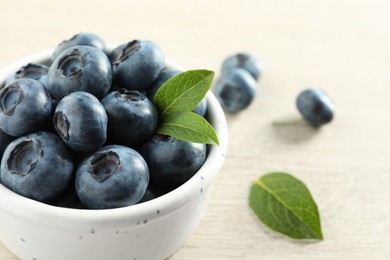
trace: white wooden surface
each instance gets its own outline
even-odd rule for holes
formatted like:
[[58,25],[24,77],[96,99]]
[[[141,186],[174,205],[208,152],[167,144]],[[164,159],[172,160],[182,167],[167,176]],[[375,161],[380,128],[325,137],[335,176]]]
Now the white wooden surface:
[[[390,163],[390,2],[383,0],[333,0],[323,1],[296,0],[196,1],[138,1],[130,0],[106,1],[101,0],[33,1],[12,0],[0,2],[0,68],[19,58],[40,50],[53,47],[63,40],[81,31],[95,32],[111,43],[121,43],[137,38],[153,40],[162,47],[167,57],[190,69],[205,68],[218,72],[222,61],[227,55],[239,51],[250,51],[264,62],[264,73],[258,87],[258,96],[249,109],[236,116],[227,116],[230,134],[228,156],[214,187],[207,209],[199,226],[183,247],[168,260],[229,259],[390,259]],[[307,184],[319,207],[325,240],[317,243],[296,242],[270,231],[257,221],[247,205],[248,191],[251,181],[261,175],[273,171],[288,171]],[[276,128],[271,125],[272,120],[296,116],[295,97],[305,87],[319,87],[327,91],[336,103],[336,116],[334,122],[317,131],[305,125],[292,127]],[[8,260],[17,259],[0,243],[0,259]]]

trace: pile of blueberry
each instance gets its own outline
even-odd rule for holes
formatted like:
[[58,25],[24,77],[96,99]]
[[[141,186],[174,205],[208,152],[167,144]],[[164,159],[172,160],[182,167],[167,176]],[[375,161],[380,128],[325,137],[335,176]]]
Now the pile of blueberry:
[[262,70],[262,66],[259,60],[254,55],[247,52],[239,52],[229,56],[223,61],[220,78],[216,82],[213,91],[216,97],[224,110],[225,111],[231,113],[237,113],[247,108],[252,102],[256,96],[257,82],[260,79]]
[[[203,164],[207,155],[206,145],[179,140],[171,137],[155,134],[159,118],[158,112],[153,103],[153,96],[163,83],[181,71],[165,69],[164,53],[155,43],[145,40],[134,40],[121,45],[110,51],[102,39],[95,34],[81,33],[59,44],[54,50],[50,66],[39,64],[28,64],[7,78],[0,91],[0,151],[2,155],[0,178],[1,183],[16,193],[35,200],[63,207],[85,208],[98,209],[124,207],[152,199],[172,190],[191,178]],[[193,112],[206,116],[207,102],[205,98]]]

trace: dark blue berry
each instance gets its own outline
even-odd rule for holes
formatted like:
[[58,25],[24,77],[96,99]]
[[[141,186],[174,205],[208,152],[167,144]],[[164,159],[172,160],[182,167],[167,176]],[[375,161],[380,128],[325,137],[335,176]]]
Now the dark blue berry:
[[4,151],[9,144],[11,142],[16,138],[14,137],[9,135],[5,133],[5,132],[0,129],[0,159],[3,154]]
[[112,53],[112,57],[113,75],[115,83],[124,88],[132,90],[146,91],[147,89],[158,77],[165,64],[164,54],[158,45],[150,41],[144,40],[134,40],[125,45],[119,45],[120,50],[114,50]]
[[54,50],[52,58],[53,60],[64,51],[69,48],[71,47],[78,46],[88,46],[95,47],[101,50],[105,53],[108,53],[106,45],[102,38],[95,34],[91,33],[80,33],[75,35],[71,38],[60,43]]
[[245,70],[237,68],[232,70],[227,74],[223,75],[216,83],[213,90],[216,97],[224,110],[231,113],[235,113],[241,111],[245,109],[251,104],[255,97],[256,93],[256,82],[252,76]]
[[306,89],[299,94],[296,101],[297,108],[307,122],[313,126],[318,127],[324,124],[331,122],[334,116],[334,106],[332,101],[329,97],[323,90],[319,89]]
[[142,199],[146,191],[149,181],[149,176],[148,167],[145,161],[139,153],[132,149],[124,146],[115,145],[111,145],[102,148],[86,158],[80,165],[77,170],[76,177],[76,191],[80,200],[86,207],[95,209],[114,208],[129,206],[135,204]]
[[91,152],[101,147],[105,143],[107,136],[107,115],[102,105],[97,98],[90,94],[85,92],[74,92],[61,99],[56,107],[53,119],[55,129],[61,138],[73,151],[86,153]]
[[76,46],[67,49],[58,56],[51,65],[49,71],[47,88],[54,98],[59,99],[73,92],[82,91],[90,93],[94,95],[99,99],[103,97],[110,89],[112,81],[112,72],[110,63],[107,56],[99,49],[87,46]]
[[158,120],[158,114],[157,110],[153,104],[145,95],[138,91],[132,90],[120,89],[120,90],[112,92],[105,96],[101,101],[107,113],[108,119],[108,133],[111,139],[110,141],[119,144],[135,148],[142,144],[150,138],[151,138],[157,128]]
[[23,66],[17,71],[9,76],[6,81],[6,85],[7,85],[18,79],[26,78],[38,80],[39,81],[45,86],[47,85],[47,78],[49,67],[45,65],[41,64],[30,63],[24,66]]
[[257,80],[261,77],[262,67],[262,66],[259,60],[252,54],[245,52],[241,52],[232,55],[225,59],[222,65],[222,74],[228,74],[233,70],[237,68],[239,68],[243,69],[247,71],[253,76],[255,80]]
[[10,143],[4,152],[1,163],[1,183],[13,191],[21,195],[38,201],[47,202],[55,198],[65,190],[69,183],[73,174],[73,163],[71,157],[71,153],[58,136],[47,132],[38,132],[18,138]]
[[0,90],[0,128],[5,132],[10,135],[18,137],[37,131],[41,127],[49,120],[52,109],[51,97],[43,85],[39,81],[31,79],[19,79]]
[[151,139],[144,144],[139,150],[141,154],[145,159],[148,165],[151,179],[158,185],[175,185],[183,183],[192,177],[199,169],[203,164],[206,158],[206,145],[204,144],[194,143],[181,140],[171,137],[159,135],[154,135]]

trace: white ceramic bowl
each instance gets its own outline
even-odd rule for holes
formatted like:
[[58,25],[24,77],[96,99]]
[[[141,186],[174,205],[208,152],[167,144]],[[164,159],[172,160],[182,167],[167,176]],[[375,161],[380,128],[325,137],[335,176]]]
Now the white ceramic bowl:
[[[97,210],[83,210],[57,207],[38,202],[21,196],[9,190],[0,184],[0,240],[17,256],[22,259],[51,260],[89,260],[108,259],[145,260],[164,259],[177,250],[189,236],[199,222],[213,183],[223,163],[227,147],[227,126],[223,111],[216,99],[210,91],[207,95],[209,108],[208,117],[219,138],[220,146],[211,146],[206,161],[199,171],[188,181],[173,191],[155,199],[136,205],[117,209]],[[46,50],[13,63],[0,71],[0,82],[4,81],[8,75],[29,62],[48,64],[53,50]],[[167,61],[167,67],[180,68],[172,62]]]

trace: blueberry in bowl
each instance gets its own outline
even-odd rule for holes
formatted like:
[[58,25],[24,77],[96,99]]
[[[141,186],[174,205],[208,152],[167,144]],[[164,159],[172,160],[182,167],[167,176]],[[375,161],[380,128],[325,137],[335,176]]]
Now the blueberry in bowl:
[[[206,95],[207,105],[207,111],[205,116],[217,133],[219,140],[219,146],[211,145],[207,147],[207,155],[202,165],[188,180],[166,193],[155,196],[151,199],[141,200],[135,204],[118,208],[100,209],[72,208],[61,206],[51,203],[47,203],[23,196],[0,184],[0,221],[7,225],[0,225],[0,239],[18,258],[27,259],[164,259],[177,250],[190,235],[199,222],[212,186],[224,161],[227,148],[227,126],[223,111],[214,95],[210,92]],[[123,158],[107,151],[94,156],[94,152],[88,153],[85,158],[92,155],[91,167],[86,170],[104,178],[111,174],[114,169],[128,169],[125,162],[118,163],[118,158]],[[0,82],[4,82],[8,76],[25,64],[30,62],[51,66],[52,49],[32,55],[20,60],[0,70]],[[22,169],[35,166],[40,154],[28,157],[27,148],[32,146],[27,145],[25,149],[20,149],[13,154],[26,155],[18,158],[25,158]],[[164,69],[184,70],[183,68],[168,60],[164,60]],[[73,175],[69,178],[72,183],[76,178],[75,173],[82,163],[78,159],[74,166]],[[50,158],[46,163],[54,167],[58,164]],[[59,103],[62,97],[67,95],[51,97]],[[77,192],[75,188],[62,191],[68,193]],[[105,180],[115,181],[114,173]],[[43,150],[43,155],[49,156],[51,152]],[[97,98],[100,102],[107,93]],[[49,134],[59,135],[55,130]],[[75,158],[81,153],[72,153]],[[146,181],[140,189],[145,189]],[[149,187],[153,183],[149,179]],[[97,197],[105,194],[97,193]],[[11,163],[12,168],[16,165]]]
[[77,91],[82,91],[90,93],[100,99],[109,91],[112,81],[112,77],[110,61],[104,52],[97,48],[88,46],[75,46],[67,49],[59,54],[50,66],[48,73],[48,77],[47,88],[53,97],[58,100],[71,93]]
[[96,97],[89,93],[81,91],[77,91],[70,94],[61,99],[57,104],[53,118],[53,123],[58,136],[74,151],[78,152],[89,153],[101,147],[106,142],[107,136],[107,122],[108,120],[106,112],[103,106]]
[[43,126],[50,116],[52,111],[52,104],[51,97],[42,83],[34,79],[22,78],[23,79],[18,79],[10,83],[0,90],[0,128],[9,135],[19,137],[38,130],[42,126]]
[[117,144],[124,145],[135,148],[147,141],[155,133],[158,122],[158,113],[151,100],[146,97],[142,92],[135,90],[119,89],[119,90],[108,93],[101,101],[108,116],[108,132],[112,139],[111,141]]

